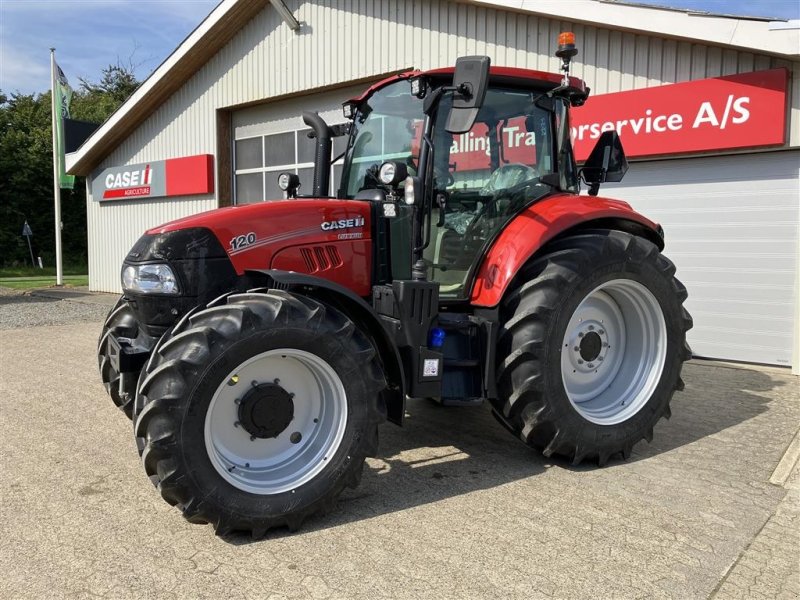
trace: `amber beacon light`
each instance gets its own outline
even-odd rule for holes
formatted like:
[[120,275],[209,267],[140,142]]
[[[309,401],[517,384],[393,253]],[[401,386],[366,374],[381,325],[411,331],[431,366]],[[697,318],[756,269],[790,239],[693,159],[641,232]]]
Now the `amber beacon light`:
[[562,59],[562,67],[561,69],[564,73],[562,85],[567,86],[569,85],[569,66],[572,58],[579,53],[575,44],[575,36],[573,32],[563,32],[559,34],[558,41],[558,49],[555,54],[558,57]]
[[572,32],[561,32],[558,37],[558,49],[555,55],[567,61],[578,53],[575,43],[575,34]]

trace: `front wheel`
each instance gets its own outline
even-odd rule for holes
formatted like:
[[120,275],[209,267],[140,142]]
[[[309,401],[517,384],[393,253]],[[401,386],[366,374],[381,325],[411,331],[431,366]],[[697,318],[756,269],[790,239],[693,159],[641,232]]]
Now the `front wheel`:
[[139,334],[138,322],[125,297],[121,297],[109,312],[104,323],[98,342],[97,351],[98,365],[102,381],[105,388],[115,405],[123,411],[128,418],[132,417],[133,403],[135,396],[138,373],[121,373],[116,370],[108,354],[108,337],[113,336],[130,340],[135,340]]
[[137,398],[136,432],[145,470],[168,503],[179,506],[187,520],[213,524],[218,533],[244,529],[258,536],[270,528],[285,525],[295,530],[307,516],[328,508],[346,485],[357,485],[365,458],[376,453],[378,424],[386,417],[380,394],[386,384],[374,349],[368,338],[342,312],[307,297],[276,290],[229,295],[214,305],[192,314],[161,340],[145,370]]
[[558,241],[523,271],[500,309],[504,322],[499,338],[497,367],[499,399],[494,408],[503,423],[527,443],[543,450],[545,455],[560,454],[577,464],[585,458],[595,458],[601,465],[617,452],[627,457],[638,440],[652,438],[654,424],[663,416],[670,416],[669,402],[675,390],[683,388],[680,374],[683,362],[692,356],[684,339],[693,322],[682,305],[687,296],[684,286],[674,277],[675,267],[651,242],[626,233],[609,231],[579,235]]

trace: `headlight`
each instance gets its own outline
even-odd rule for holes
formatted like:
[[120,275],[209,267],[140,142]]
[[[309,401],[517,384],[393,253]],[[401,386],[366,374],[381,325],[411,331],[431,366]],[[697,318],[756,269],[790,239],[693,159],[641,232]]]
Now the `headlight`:
[[379,170],[379,180],[385,185],[389,186],[396,185],[406,177],[407,173],[407,169],[405,164],[397,161],[387,161],[382,164]]
[[287,191],[298,188],[300,183],[298,175],[293,173],[284,172],[279,175],[278,180],[278,187],[283,191]]
[[379,178],[383,184],[389,185],[393,183],[396,173],[396,167],[394,163],[390,162],[386,162],[380,167]]
[[148,264],[144,265],[126,265],[122,272],[122,285],[124,290],[142,293],[165,294],[179,294],[179,289],[177,279],[171,268],[165,264]]

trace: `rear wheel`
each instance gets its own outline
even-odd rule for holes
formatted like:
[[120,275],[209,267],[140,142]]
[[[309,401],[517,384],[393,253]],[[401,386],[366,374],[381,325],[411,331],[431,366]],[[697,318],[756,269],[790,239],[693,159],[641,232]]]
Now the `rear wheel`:
[[674,278],[675,266],[648,240],[620,232],[600,232],[567,238],[552,245],[544,255],[534,261],[519,275],[517,285],[507,296],[502,305],[503,328],[500,334],[497,371],[499,397],[494,409],[505,425],[530,445],[542,449],[545,455],[560,454],[577,463],[590,457],[603,464],[617,452],[627,457],[638,440],[652,438],[654,424],[663,416],[670,416],[669,402],[675,390],[683,388],[680,374],[683,362],[691,356],[684,336],[693,323],[682,305],[687,295],[684,286]]
[[122,296],[109,312],[100,335],[97,350],[98,364],[103,384],[105,388],[115,405],[119,408],[131,419],[133,403],[135,396],[138,373],[121,374],[114,368],[108,356],[108,338],[112,335],[118,338],[136,339],[139,331],[138,323],[130,307]]
[[285,525],[295,530],[307,516],[328,509],[345,486],[358,483],[365,458],[377,451],[377,426],[386,416],[380,396],[385,384],[376,353],[368,338],[341,312],[304,296],[274,291],[229,295],[214,305],[190,315],[158,343],[140,383],[135,430],[145,470],[168,503],[179,506],[187,520],[213,524],[218,534],[240,529],[258,536],[270,528]]

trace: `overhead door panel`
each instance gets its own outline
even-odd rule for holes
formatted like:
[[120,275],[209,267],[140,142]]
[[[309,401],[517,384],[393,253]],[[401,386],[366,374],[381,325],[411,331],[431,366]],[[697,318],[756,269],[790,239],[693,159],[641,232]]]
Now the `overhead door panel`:
[[662,224],[666,233],[666,254],[676,263],[679,277],[690,291],[686,306],[696,323],[688,338],[696,356],[782,365],[791,365],[793,338],[795,334],[795,290],[798,256],[798,233],[800,217],[800,151],[782,152],[632,163],[623,183],[602,186],[601,194],[626,200],[637,210]]

